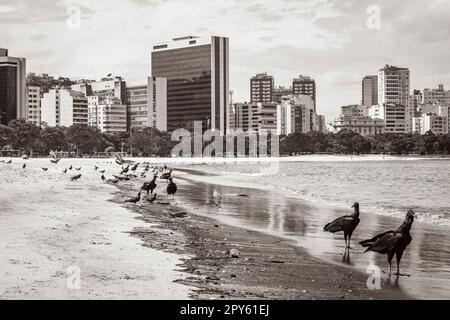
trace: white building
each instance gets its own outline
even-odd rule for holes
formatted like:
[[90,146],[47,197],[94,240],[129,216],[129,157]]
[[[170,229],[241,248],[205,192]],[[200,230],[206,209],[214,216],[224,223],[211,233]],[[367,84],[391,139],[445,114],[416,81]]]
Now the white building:
[[261,133],[265,130],[270,131],[277,131],[277,104],[272,102],[268,103],[262,103],[258,102],[256,103],[237,103],[233,105],[229,113],[229,128],[233,130],[237,130],[241,129],[245,132],[250,131]]
[[159,77],[148,77],[148,104],[149,108],[148,113],[150,127],[154,127],[161,131],[168,131],[167,108],[167,79]]
[[407,125],[407,119],[409,119],[409,116],[407,116],[407,110],[408,108],[402,105],[390,104],[379,105],[373,106],[369,108],[369,117],[376,119],[383,119],[385,126],[385,132],[389,133],[393,133],[402,134],[412,131],[412,125],[414,115],[410,117],[411,125],[411,130],[408,132]]
[[[408,68],[403,68],[387,65],[385,67],[379,70],[378,79],[378,102],[379,106],[387,104],[390,105],[403,106],[405,111],[405,123],[404,121],[405,128],[404,132],[412,132],[412,119],[415,111],[410,108],[409,100],[410,92],[410,72]],[[387,131],[390,128],[386,127]],[[392,122],[392,119],[388,120]]]
[[41,126],[41,88],[36,86],[27,86],[27,122],[31,123],[37,126]]
[[88,124],[88,99],[81,93],[76,91],[63,89],[51,89],[49,92],[44,94],[41,100],[41,123],[44,122],[49,126],[53,127],[56,126],[63,126],[68,127],[77,124]]
[[420,134],[424,134],[429,131],[437,135],[440,134],[448,134],[448,117],[446,116],[441,116],[436,114],[430,113],[426,113],[421,115],[420,120],[419,132]]
[[290,95],[282,97],[281,103],[277,109],[277,133],[280,135],[288,135],[296,132],[307,133],[314,130],[318,131],[317,120],[317,116],[314,110],[315,104],[313,99],[308,95]]
[[335,133],[345,129],[350,130],[363,136],[378,134],[384,133],[385,125],[384,120],[379,118],[373,118],[368,116],[368,108],[364,106],[360,105],[350,105],[346,106],[341,106],[341,114],[339,118],[334,121],[333,126]]

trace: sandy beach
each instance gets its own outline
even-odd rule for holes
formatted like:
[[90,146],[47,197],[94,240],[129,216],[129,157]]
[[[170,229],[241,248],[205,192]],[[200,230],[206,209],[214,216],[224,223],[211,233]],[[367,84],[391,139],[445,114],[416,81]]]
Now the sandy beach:
[[[385,269],[385,257],[364,257],[354,249],[350,256],[344,256],[341,236],[335,237],[321,233],[314,237],[308,232],[312,225],[319,224],[337,213],[332,210],[324,210],[323,216],[312,220],[310,213],[316,210],[311,205],[250,183],[237,186],[232,180],[184,165],[175,168],[174,176],[179,188],[176,199],[169,202],[165,193],[167,182],[158,180],[156,203],[123,204],[123,200],[135,195],[145,179],[137,178],[112,186],[101,181],[99,172],[94,169],[94,164],[105,170],[107,177],[121,169],[109,159],[63,159],[59,165],[51,165],[47,159],[31,160],[15,160],[10,166],[0,164],[2,179],[0,200],[2,204],[0,231],[2,235],[0,270],[2,270],[0,293],[1,299],[57,299],[276,299],[400,299],[433,298],[414,277],[389,278],[386,274],[382,274],[382,286],[380,290],[369,290],[366,284],[368,277],[364,267],[370,259]],[[67,289],[68,269],[72,266],[78,266],[81,272],[81,290]],[[436,292],[445,297],[448,278],[438,279],[432,277],[424,280],[436,285]],[[61,173],[70,164],[82,167],[80,181],[70,183],[69,176],[79,172]],[[373,224],[383,228],[399,222],[391,217],[370,217]],[[239,258],[229,256],[232,249],[239,250]],[[420,228],[419,238],[425,237],[427,228]],[[285,214],[296,211],[305,215]],[[410,258],[405,258],[405,264],[410,265]],[[316,245],[323,250],[311,250]],[[24,171],[21,163],[28,163]]]

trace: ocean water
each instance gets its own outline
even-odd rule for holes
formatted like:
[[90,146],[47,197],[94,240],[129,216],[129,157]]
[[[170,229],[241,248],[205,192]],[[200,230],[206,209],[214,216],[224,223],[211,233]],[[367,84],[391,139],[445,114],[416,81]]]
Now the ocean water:
[[450,226],[450,160],[426,160],[400,161],[331,161],[279,162],[277,171],[270,173],[268,164],[228,164],[204,166],[206,170],[230,175],[235,175],[237,179],[245,180],[280,190],[287,195],[301,198],[315,202],[322,202],[330,205],[347,208],[355,201],[360,202],[362,211],[369,213],[403,218],[407,210],[412,209],[419,215],[418,221],[432,224]]

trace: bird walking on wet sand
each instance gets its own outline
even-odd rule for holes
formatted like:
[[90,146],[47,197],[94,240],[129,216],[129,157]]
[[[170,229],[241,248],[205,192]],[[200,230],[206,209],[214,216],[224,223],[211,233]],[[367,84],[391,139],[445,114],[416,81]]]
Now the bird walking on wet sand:
[[147,192],[148,195],[150,191],[152,195],[153,194],[153,190],[157,187],[156,180],[157,176],[155,175],[153,179],[149,182],[146,182],[142,185],[141,190],[143,190]]
[[76,181],[81,178],[81,174],[79,174],[74,176],[73,176],[69,179],[72,181]]
[[135,204],[140,201],[141,197],[141,192],[140,190],[137,196],[124,201],[126,203],[133,203]]
[[170,171],[162,174],[160,178],[161,179],[165,180],[169,180],[171,178],[172,170],[173,172],[172,168]]
[[324,230],[325,232],[329,232],[334,233],[342,231],[344,232],[344,236],[346,249],[350,249],[350,243],[353,231],[355,230],[358,225],[360,221],[359,216],[359,203],[355,202],[352,207],[355,211],[350,215],[343,216],[336,219],[332,222],[325,225]]
[[26,168],[26,164],[24,163],[22,167],[24,170]]
[[73,166],[71,164],[68,169],[71,170],[73,169]]
[[169,180],[169,183],[167,187],[167,192],[169,199],[174,199],[174,197],[177,191],[177,186],[173,181],[172,177],[171,177],[167,180]]
[[99,172],[102,173],[102,174],[106,172],[105,171],[104,169]]
[[94,168],[94,170],[98,170],[99,167],[95,165]]
[[82,167],[79,167],[75,168],[77,171],[79,171],[83,168]]
[[136,165],[135,163],[131,169],[132,172],[135,172],[137,169],[140,163],[136,163]]
[[112,184],[116,184],[120,181],[119,180],[115,178],[113,179],[106,179],[106,178],[102,173],[101,179],[106,182]]
[[129,169],[129,166],[128,166],[124,168],[123,168],[120,173],[120,174],[124,174],[128,173]]
[[10,159],[10,160],[5,163],[7,164],[11,164],[12,163],[12,159]]
[[62,171],[63,173],[67,173],[67,168]]
[[378,235],[370,239],[359,242],[363,247],[367,247],[365,252],[370,251],[376,252],[382,254],[387,254],[387,257],[389,265],[389,274],[391,274],[391,262],[394,255],[396,255],[397,265],[397,271],[396,275],[401,275],[399,267],[403,252],[413,239],[410,234],[410,230],[416,216],[413,210],[409,210],[407,213],[404,221],[396,231],[388,231]]
[[47,168],[43,168],[45,167],[41,168],[43,171],[47,171],[49,169]]

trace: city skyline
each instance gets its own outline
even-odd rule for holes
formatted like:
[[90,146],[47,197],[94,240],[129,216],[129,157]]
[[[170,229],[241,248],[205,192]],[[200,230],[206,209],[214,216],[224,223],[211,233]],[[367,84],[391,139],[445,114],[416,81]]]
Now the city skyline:
[[[5,31],[0,38],[1,46],[9,49],[10,56],[27,58],[27,72],[45,73],[77,79],[82,78],[99,79],[109,73],[123,76],[129,84],[145,84],[150,71],[151,46],[172,38],[191,34],[203,36],[218,35],[230,38],[230,90],[234,91],[234,101],[250,101],[249,80],[255,74],[265,72],[274,76],[276,85],[289,86],[293,78],[302,73],[316,79],[318,113],[324,114],[328,122],[337,117],[340,106],[360,102],[361,80],[366,74],[374,74],[386,64],[411,68],[411,90],[435,87],[441,83],[450,85],[450,67],[446,61],[446,53],[450,47],[445,15],[450,4],[443,1],[404,3],[400,1],[297,1],[253,1],[244,3],[232,0],[196,3],[196,15],[191,15],[192,2],[131,0],[115,2],[78,0],[74,1],[22,1],[0,4],[0,24]],[[367,8],[374,3],[382,10],[380,30],[367,28]],[[70,5],[78,5],[81,13],[80,29],[69,29],[67,24]],[[420,29],[415,24],[420,20]]]

